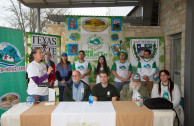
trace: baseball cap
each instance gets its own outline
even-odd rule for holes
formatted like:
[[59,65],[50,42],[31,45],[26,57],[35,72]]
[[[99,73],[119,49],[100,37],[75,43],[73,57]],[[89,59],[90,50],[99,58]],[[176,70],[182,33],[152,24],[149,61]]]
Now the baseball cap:
[[126,51],[122,50],[118,52],[117,55],[118,56],[120,56],[120,53],[124,53],[126,57],[125,59],[129,58],[128,57],[128,55]]
[[131,77],[132,81],[137,82],[141,81],[140,76],[138,73],[133,73]]
[[63,56],[67,56],[67,53],[64,52],[60,55]]

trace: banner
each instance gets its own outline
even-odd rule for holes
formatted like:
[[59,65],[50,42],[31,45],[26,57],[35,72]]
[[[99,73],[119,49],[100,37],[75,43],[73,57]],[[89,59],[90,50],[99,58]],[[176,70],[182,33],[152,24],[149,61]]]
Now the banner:
[[4,28],[0,28],[0,116],[6,111],[14,105],[20,102],[25,102],[26,100],[26,84],[25,67],[24,48],[24,39],[23,35],[24,33],[23,31],[10,29]]
[[156,63],[157,67],[160,69],[164,69],[164,37],[128,37],[127,39],[126,37],[126,42],[127,50],[130,55],[130,61],[133,66],[133,68],[137,69],[138,64],[138,60],[139,61],[144,58],[144,51],[146,50],[150,50],[151,52],[151,59],[153,59]]
[[[88,60],[91,64],[93,69],[97,64],[99,56],[104,55],[106,58],[109,68],[111,68],[113,64],[117,59],[118,61],[117,53],[120,49],[120,41],[124,42],[123,25],[123,17],[113,16],[112,17],[106,16],[72,16],[68,15],[67,17],[66,15],[65,27],[66,25],[65,34],[65,49],[64,51],[68,53],[68,60],[72,63],[78,60],[78,54],[79,50],[84,50],[85,52],[85,60]],[[96,82],[96,81],[95,77],[94,79],[93,70],[89,76],[89,82]],[[114,79],[114,76],[111,75],[109,80],[111,83]]]
[[[29,63],[28,59],[31,52],[31,48],[38,47],[42,48],[43,54],[44,56],[45,52],[50,52],[51,54],[51,59],[55,64],[56,66],[57,64],[58,63],[60,59],[59,59],[61,52],[60,53],[61,40],[61,36],[52,35],[44,34],[35,33],[27,32],[26,35],[26,60],[27,64]],[[44,57],[43,58],[44,60]]]

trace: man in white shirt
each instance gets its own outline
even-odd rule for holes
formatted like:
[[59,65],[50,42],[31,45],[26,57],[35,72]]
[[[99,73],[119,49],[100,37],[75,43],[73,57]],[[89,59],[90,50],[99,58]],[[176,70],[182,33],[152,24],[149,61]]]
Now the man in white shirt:
[[82,81],[83,81],[89,85],[89,75],[91,72],[92,68],[90,62],[84,60],[85,54],[86,53],[82,50],[80,50],[79,53],[78,58],[79,56],[79,61],[75,61],[72,66],[71,69],[72,67],[72,73],[74,70],[78,70],[81,74],[81,76],[80,76]]
[[132,67],[131,62],[130,64],[127,60],[128,56],[127,52],[126,52],[123,50],[122,50],[116,54],[118,55],[116,56],[119,56],[119,60],[115,61],[112,66],[111,71],[112,69],[112,73],[115,77],[114,81],[114,85],[117,89],[119,94],[120,94],[120,92],[122,89],[124,85],[129,84],[129,80],[131,76],[132,72]]
[[151,96],[151,92],[153,87],[153,75],[155,74],[156,70],[156,62],[150,58],[151,54],[151,51],[149,50],[145,50],[144,53],[144,59],[143,59],[138,62],[137,71],[140,74],[141,78],[141,84],[145,85],[146,86],[148,90],[149,96]]

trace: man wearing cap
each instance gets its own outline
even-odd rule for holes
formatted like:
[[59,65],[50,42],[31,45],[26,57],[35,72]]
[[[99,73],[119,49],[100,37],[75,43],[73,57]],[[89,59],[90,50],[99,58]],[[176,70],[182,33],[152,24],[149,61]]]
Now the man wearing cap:
[[114,83],[114,84],[118,91],[119,94],[121,90],[122,90],[123,86],[129,83],[129,79],[131,76],[132,72],[132,68],[131,63],[130,63],[127,61],[125,60],[128,58],[128,54],[123,50],[122,50],[116,54],[118,55],[116,56],[119,56],[119,60],[115,61],[112,66],[112,69],[111,69],[114,76],[115,76]]
[[92,91],[93,101],[115,101],[117,100],[118,92],[115,86],[111,84],[109,84],[108,79],[109,81],[109,77],[108,73],[104,72],[103,70],[101,73],[100,71],[100,75],[99,73],[101,83],[99,83],[93,86]]
[[81,73],[81,77],[80,75],[82,81],[83,81],[89,85],[89,75],[91,72],[92,68],[90,62],[84,60],[85,54],[86,53],[82,50],[80,50],[79,53],[78,58],[79,56],[79,61],[75,61],[72,66],[72,71],[77,70]]
[[147,89],[143,84],[142,86],[140,82],[141,80],[140,75],[137,73],[133,73],[131,77],[131,79],[130,83],[131,84],[125,85],[120,93],[120,100],[123,101],[143,101],[143,99],[148,98],[149,98],[148,90]]
[[45,62],[47,68],[47,70],[50,65],[53,69],[53,73],[52,71],[51,74],[49,76],[48,80],[48,84],[49,88],[54,88],[54,84],[56,76],[55,73],[55,63],[49,59],[51,58],[51,53],[50,52],[46,52],[44,56],[45,60],[42,62]]
[[151,54],[151,51],[149,50],[145,50],[144,53],[144,59],[141,59],[138,63],[137,69],[137,73],[139,73],[141,77],[141,84],[146,86],[148,90],[150,97],[151,95],[151,94],[153,86],[153,75],[155,74],[156,70],[156,62],[150,58]]

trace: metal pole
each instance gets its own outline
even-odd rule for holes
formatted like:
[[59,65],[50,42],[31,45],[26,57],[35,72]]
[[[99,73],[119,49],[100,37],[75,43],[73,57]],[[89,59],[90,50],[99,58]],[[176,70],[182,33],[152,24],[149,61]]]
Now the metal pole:
[[184,105],[185,111],[184,109],[185,118],[184,125],[187,126],[193,126],[194,122],[194,102],[194,90],[193,92],[194,86],[194,65],[193,67],[194,61],[194,44],[193,42],[194,38],[193,33],[194,35],[194,10],[193,5],[194,7],[194,1],[192,0],[187,0],[186,17],[186,26],[185,31],[186,29],[185,46],[185,54],[184,77]]
[[38,33],[40,33],[40,8],[37,8],[37,23]]

